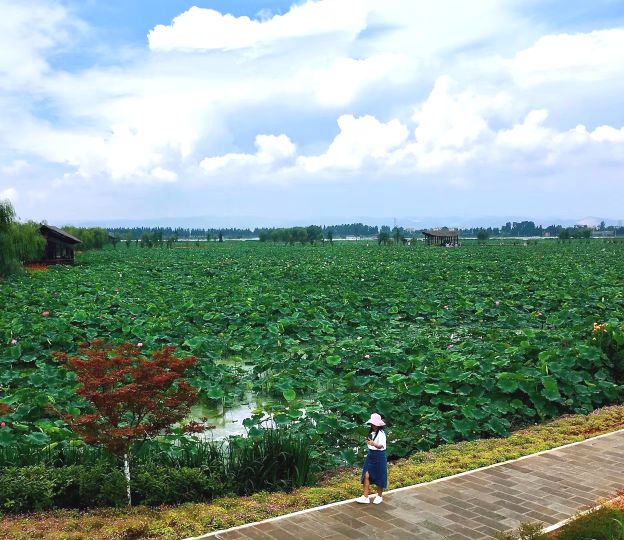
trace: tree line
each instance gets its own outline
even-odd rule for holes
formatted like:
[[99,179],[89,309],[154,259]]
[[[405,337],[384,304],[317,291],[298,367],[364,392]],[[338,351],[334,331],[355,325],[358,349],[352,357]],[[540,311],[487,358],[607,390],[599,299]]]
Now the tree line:
[[624,226],[607,226],[603,220],[596,229],[584,226],[565,227],[561,225],[551,225],[544,227],[540,225],[536,225],[533,221],[522,221],[520,222],[508,222],[500,227],[478,227],[461,229],[462,236],[478,238],[480,233],[488,237],[540,237],[545,236],[556,237],[571,238],[583,238],[590,237],[594,230],[610,233],[614,235],[624,235]]
[[[141,227],[117,227],[108,229],[109,233],[118,239],[134,241],[141,240],[147,235],[152,235],[153,239],[158,238],[160,242],[173,238],[180,240],[199,240],[216,241],[220,239],[244,239],[259,238],[277,234],[275,231],[281,231],[299,229],[307,229],[307,227],[275,228],[207,228]],[[346,224],[323,226],[319,226],[325,238],[330,231],[333,238],[345,238],[350,236],[358,238],[365,237],[375,237],[379,232],[379,227],[358,223]]]
[[109,234],[107,230],[103,228],[76,227],[67,225],[62,227],[64,231],[79,239],[82,242],[76,246],[76,249],[83,251],[93,249],[102,249],[105,245],[113,243],[113,238],[109,237]]

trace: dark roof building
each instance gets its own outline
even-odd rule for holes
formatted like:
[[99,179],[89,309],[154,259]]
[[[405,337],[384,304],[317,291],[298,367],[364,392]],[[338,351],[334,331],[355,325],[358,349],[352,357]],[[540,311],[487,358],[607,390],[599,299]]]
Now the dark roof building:
[[74,253],[75,245],[81,243],[79,239],[63,230],[54,226],[46,225],[42,225],[39,230],[46,240],[46,245],[44,258],[40,262],[47,264],[73,264],[74,260]]
[[458,245],[459,243],[459,231],[455,229],[441,228],[443,229],[435,229],[421,232],[425,237],[425,241],[427,245],[449,246]]

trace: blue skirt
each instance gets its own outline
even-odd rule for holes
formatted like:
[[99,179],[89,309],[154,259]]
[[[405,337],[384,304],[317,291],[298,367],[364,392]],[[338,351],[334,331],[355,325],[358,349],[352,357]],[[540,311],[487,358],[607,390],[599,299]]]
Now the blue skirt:
[[369,472],[370,483],[375,485],[380,488],[387,488],[387,459],[385,450],[369,450],[364,463],[361,479],[361,482],[364,483],[365,472]]

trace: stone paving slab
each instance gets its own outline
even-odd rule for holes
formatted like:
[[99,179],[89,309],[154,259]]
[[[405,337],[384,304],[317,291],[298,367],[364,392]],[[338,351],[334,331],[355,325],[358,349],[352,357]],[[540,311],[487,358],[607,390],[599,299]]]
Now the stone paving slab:
[[362,505],[349,501],[252,525],[209,534],[202,537],[229,540],[263,539],[268,540],[316,539],[339,540],[374,538],[381,540],[420,539],[474,540],[491,538],[498,531],[514,528],[524,522],[542,522],[545,526],[554,525],[624,488],[624,430],[525,458],[425,484],[403,488],[385,494],[382,505]]

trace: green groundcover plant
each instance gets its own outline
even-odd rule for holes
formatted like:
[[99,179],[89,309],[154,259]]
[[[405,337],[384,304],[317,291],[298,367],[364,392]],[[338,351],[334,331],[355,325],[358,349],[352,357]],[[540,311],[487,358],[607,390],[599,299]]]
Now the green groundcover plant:
[[[244,425],[253,435],[267,419],[300,435],[310,444],[315,462],[325,469],[361,460],[362,423],[374,409],[385,415],[390,425],[392,457],[397,458],[447,442],[508,435],[511,429],[567,413],[583,413],[619,400],[622,394],[621,322],[624,318],[624,244],[600,241],[561,243],[544,241],[535,243],[472,245],[450,250],[413,246],[379,246],[375,243],[344,243],[333,246],[229,242],[164,249],[108,249],[79,255],[77,265],[17,276],[0,284],[3,307],[0,322],[0,416],[0,447],[27,451],[76,438],[61,419],[50,414],[50,407],[69,413],[81,413],[85,405],[75,393],[75,375],[56,362],[53,353],[75,354],[81,342],[102,339],[111,343],[140,343],[147,353],[169,345],[199,360],[187,378],[206,402],[231,405],[250,393],[257,396],[257,408]],[[593,326],[607,323],[610,345]]]

